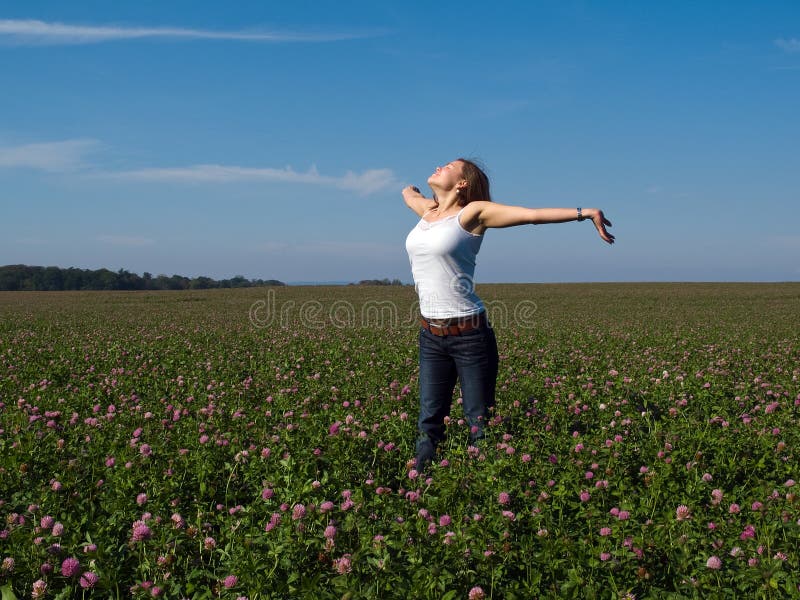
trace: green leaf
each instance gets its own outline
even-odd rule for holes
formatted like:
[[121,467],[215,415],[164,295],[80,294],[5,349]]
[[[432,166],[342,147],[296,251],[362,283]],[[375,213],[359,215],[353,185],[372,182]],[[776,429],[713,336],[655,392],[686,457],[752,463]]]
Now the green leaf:
[[55,600],[67,600],[73,597],[73,593],[72,595],[73,590],[71,586],[66,586],[56,597],[55,595]]
[[10,583],[0,587],[0,600],[18,600],[11,587]]

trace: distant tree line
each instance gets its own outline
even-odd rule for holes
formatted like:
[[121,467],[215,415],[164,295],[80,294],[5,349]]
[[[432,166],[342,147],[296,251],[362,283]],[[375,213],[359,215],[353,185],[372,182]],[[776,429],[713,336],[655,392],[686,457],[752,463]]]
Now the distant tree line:
[[404,285],[403,282],[398,279],[390,280],[386,278],[380,280],[375,279],[367,280],[362,280],[355,284],[349,284],[352,285],[365,285],[396,286],[400,286]]
[[175,290],[252,287],[282,285],[286,285],[278,280],[247,279],[242,276],[236,276],[230,279],[216,280],[204,276],[192,278],[176,275],[160,275],[154,276],[146,272],[141,276],[123,269],[116,272],[105,269],[92,270],[73,268],[46,267],[21,265],[0,266],[0,291],[118,290]]

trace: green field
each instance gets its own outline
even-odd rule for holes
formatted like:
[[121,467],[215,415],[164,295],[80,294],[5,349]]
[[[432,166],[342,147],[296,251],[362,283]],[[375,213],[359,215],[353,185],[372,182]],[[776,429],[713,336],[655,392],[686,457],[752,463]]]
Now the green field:
[[416,297],[411,286],[286,287],[176,292],[0,292],[0,588],[17,597],[214,598],[775,598],[800,597],[800,505],[797,495],[800,397],[800,283],[779,284],[639,284],[479,285],[497,333],[501,360],[496,413],[483,446],[469,447],[460,409],[455,404],[446,444],[429,481],[411,477],[417,403]]

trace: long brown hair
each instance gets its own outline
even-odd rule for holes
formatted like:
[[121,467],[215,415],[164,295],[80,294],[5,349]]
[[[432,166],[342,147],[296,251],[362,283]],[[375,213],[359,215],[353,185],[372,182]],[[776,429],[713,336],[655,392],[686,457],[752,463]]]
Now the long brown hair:
[[463,206],[473,201],[480,200],[491,201],[490,188],[490,183],[488,178],[483,169],[473,160],[458,157],[457,161],[462,163],[462,173],[467,185],[459,191],[459,204]]

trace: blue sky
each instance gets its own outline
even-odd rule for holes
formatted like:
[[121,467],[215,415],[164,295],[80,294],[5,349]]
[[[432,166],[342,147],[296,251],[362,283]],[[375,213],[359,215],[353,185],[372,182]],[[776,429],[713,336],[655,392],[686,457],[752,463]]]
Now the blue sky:
[[800,193],[800,2],[783,2],[305,2],[194,2],[1,2],[0,19],[0,264],[56,265],[194,276],[268,278],[290,281],[353,281],[383,277],[412,280],[403,240],[417,219],[403,204],[400,189],[410,183],[423,188],[434,167],[461,155],[480,159],[488,168],[495,201],[526,206],[601,206],[614,224],[617,245],[603,245],[588,222],[489,230],[475,271],[478,282],[643,281],[797,281],[800,277],[800,243],[796,215]]

